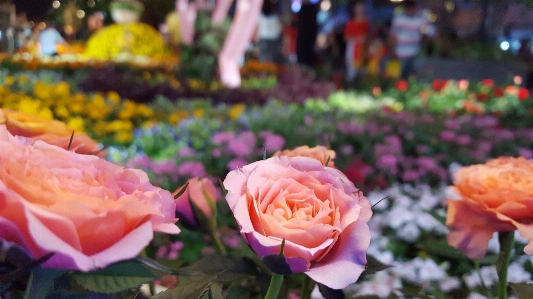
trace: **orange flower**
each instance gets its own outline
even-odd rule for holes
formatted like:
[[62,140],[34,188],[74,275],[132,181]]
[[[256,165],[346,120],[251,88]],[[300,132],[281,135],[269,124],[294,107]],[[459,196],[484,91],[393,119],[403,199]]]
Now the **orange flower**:
[[468,257],[479,259],[485,255],[489,241],[492,237],[494,232],[508,232],[518,229],[522,237],[529,239],[524,251],[529,255],[533,254],[533,162],[529,161],[524,158],[501,157],[482,164],[461,168],[455,175],[456,180],[452,189],[459,197],[458,199],[447,199],[448,213],[446,223],[452,230],[448,236],[448,241],[451,245],[465,253]]
[[333,160],[336,155],[335,151],[329,149],[323,146],[316,146],[312,148],[306,145],[304,146],[297,147],[291,150],[277,151],[273,156],[282,156],[295,157],[297,156],[310,157],[321,162],[324,166],[329,158],[328,167],[334,167],[334,163]]
[[[70,141],[71,136],[74,130],[68,127],[65,123],[55,120],[45,119],[35,115],[22,112],[5,109],[0,109],[0,124],[5,124],[9,132],[13,135],[28,137],[37,140],[41,140],[47,143],[67,149]],[[105,156],[105,152],[99,150],[99,145],[93,140],[85,134],[81,133],[75,133],[70,149],[80,154],[93,154],[101,157]]]

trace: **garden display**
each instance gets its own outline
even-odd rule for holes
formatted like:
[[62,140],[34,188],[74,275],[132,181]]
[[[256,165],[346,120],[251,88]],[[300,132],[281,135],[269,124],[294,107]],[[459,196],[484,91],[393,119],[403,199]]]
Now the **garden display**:
[[[338,90],[301,69],[276,69],[252,64],[243,70],[244,80],[275,80],[256,97],[243,85],[240,97],[226,98],[216,82],[191,81],[162,71],[158,74],[134,69],[75,70],[75,77],[59,70],[32,72],[14,69],[0,73],[0,296],[4,298],[437,298],[527,298],[532,288],[533,261],[530,256],[533,153],[532,100],[528,90],[515,85],[500,86],[489,80],[479,82],[435,80],[429,84],[400,81],[355,92]],[[148,87],[167,84],[172,92],[127,99],[120,90],[98,83],[99,74],[132,74],[124,80]],[[209,91],[213,96],[191,98],[179,91],[187,84],[200,95]],[[304,78],[310,88],[290,91],[290,82]]]

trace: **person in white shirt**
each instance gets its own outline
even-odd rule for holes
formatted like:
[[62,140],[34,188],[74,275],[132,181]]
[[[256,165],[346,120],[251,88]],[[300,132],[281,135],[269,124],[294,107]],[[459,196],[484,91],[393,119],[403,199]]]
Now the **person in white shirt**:
[[45,29],[41,31],[39,37],[40,49],[41,55],[48,56],[53,56],[57,55],[57,46],[65,42],[64,38],[61,35],[56,29],[53,23],[49,23]]
[[259,61],[266,62],[280,62],[279,60],[281,56],[281,36],[282,26],[279,17],[276,13],[275,5],[269,0],[265,0],[262,9],[258,22],[258,32],[257,32],[259,52]]

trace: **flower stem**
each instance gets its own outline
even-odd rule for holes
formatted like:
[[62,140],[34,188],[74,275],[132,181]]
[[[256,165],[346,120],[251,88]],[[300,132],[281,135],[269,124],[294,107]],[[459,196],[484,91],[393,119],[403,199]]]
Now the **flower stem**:
[[514,245],[514,231],[509,232],[499,232],[498,236],[500,247],[500,252],[496,264],[496,268],[499,280],[498,281],[497,289],[498,295],[498,299],[508,299],[507,284],[507,278],[509,262],[510,262],[511,252]]
[[283,280],[284,276],[280,274],[273,273],[269,287],[264,299],[276,299],[278,296]]
[[211,230],[210,228],[210,235],[218,252],[221,254],[226,254],[227,252],[225,247],[218,235],[217,232],[216,228],[212,228]]
[[315,283],[309,276],[305,275],[304,274],[304,279],[302,284],[301,291],[300,299],[309,299],[311,298],[311,294],[314,287]]

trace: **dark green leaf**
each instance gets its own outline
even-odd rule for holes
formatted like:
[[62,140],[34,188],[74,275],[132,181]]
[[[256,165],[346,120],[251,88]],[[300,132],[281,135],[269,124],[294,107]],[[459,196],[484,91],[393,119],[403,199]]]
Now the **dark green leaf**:
[[165,266],[154,260],[144,256],[139,256],[135,258],[135,259],[151,269],[157,271],[162,272],[167,274],[178,275],[200,275],[200,273],[199,272],[187,271],[179,269],[172,269]]
[[510,285],[513,291],[517,298],[518,299],[529,299],[533,297],[533,284],[522,283],[516,284],[512,283],[508,285]]
[[223,292],[223,285],[220,283],[213,283],[210,288],[210,298],[213,299],[224,299],[222,292]]
[[449,245],[446,239],[442,239],[438,240],[432,239],[434,240],[427,240],[417,245],[420,249],[434,255],[446,258],[459,259],[469,259],[466,255],[457,249]]
[[24,299],[44,299],[53,291],[54,285],[54,280],[59,277],[63,275],[67,271],[62,270],[43,268],[37,268],[32,271],[24,295]]
[[367,259],[367,263],[366,268],[364,272],[366,274],[373,274],[375,273],[386,269],[391,267],[393,266],[383,264],[373,257],[369,255],[366,256]]
[[447,223],[446,222],[446,217],[439,215],[437,212],[433,211],[425,211],[428,213],[435,218],[435,219],[443,224]]
[[176,199],[182,195],[186,191],[189,184],[188,181],[176,194],[175,196],[174,194],[174,199]]
[[209,287],[218,277],[222,273],[218,273],[213,275],[189,276],[180,276],[179,281],[177,286],[160,293],[150,298],[157,299],[196,299],[200,298],[207,292]]
[[322,284],[318,284],[318,287],[320,292],[323,296],[326,299],[344,299],[345,297],[345,295],[342,290],[338,290],[330,288]]
[[74,136],[74,131],[73,131],[70,138],[68,145],[67,150],[70,150],[73,140]]
[[251,294],[249,288],[239,285],[234,285],[229,289],[227,294],[226,299],[249,299],[251,298]]
[[144,283],[150,282],[160,277],[153,273],[139,261],[135,260],[131,260],[129,261],[123,262],[111,265],[104,269],[99,270],[86,273],[76,272],[71,275],[74,280],[79,284],[89,290],[100,293],[117,293],[131,288],[135,288]]
[[219,176],[218,179],[221,189],[222,192],[224,197],[226,196],[228,192],[225,188],[223,182],[220,178]]
[[199,260],[195,263],[182,269],[183,270],[197,272],[202,272],[209,275],[217,274],[216,282],[227,282],[245,278],[256,275],[260,270],[257,264],[252,259],[245,257],[238,257],[230,254],[220,255],[214,254],[205,257]]

